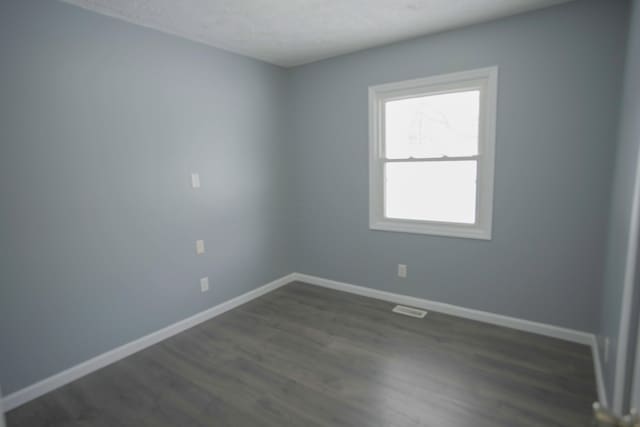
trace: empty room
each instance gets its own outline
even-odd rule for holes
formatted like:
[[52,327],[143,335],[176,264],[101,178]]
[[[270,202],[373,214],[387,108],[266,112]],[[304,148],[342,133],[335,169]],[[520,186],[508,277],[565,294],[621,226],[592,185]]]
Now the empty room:
[[640,427],[640,0],[0,0],[0,427],[348,426],[361,427]]

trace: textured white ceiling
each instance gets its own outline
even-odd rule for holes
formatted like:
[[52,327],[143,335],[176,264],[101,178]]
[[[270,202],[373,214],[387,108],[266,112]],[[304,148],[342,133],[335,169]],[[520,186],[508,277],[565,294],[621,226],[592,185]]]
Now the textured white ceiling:
[[68,3],[114,17],[286,67],[294,66],[379,45],[559,4],[571,0],[178,0],[62,0]]

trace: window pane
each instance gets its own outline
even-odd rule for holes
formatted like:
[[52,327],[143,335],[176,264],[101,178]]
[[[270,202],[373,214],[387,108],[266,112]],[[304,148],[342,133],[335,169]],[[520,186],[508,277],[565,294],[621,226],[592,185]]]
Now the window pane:
[[414,162],[386,163],[385,168],[385,216],[389,218],[475,224],[476,208],[476,179],[477,161],[439,161],[437,162]]
[[449,156],[469,156],[478,154],[479,112],[480,90],[468,91],[418,97],[386,102],[385,107],[385,157],[394,159],[407,158],[423,158]]

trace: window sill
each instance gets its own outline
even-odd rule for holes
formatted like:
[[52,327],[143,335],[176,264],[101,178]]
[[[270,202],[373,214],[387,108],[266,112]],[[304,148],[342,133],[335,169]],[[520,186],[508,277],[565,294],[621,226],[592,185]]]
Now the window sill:
[[455,238],[463,238],[485,240],[492,240],[491,230],[474,225],[467,226],[463,225],[449,224],[417,223],[409,221],[389,220],[383,221],[371,221],[368,227],[372,230],[398,232],[439,236]]

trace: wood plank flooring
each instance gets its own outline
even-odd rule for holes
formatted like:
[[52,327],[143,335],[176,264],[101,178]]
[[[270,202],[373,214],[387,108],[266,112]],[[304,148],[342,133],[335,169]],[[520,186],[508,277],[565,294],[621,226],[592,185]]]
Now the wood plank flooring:
[[422,320],[391,313],[393,304],[295,282],[94,373],[8,413],[8,427],[69,426],[279,426],[382,426],[386,427],[429,426],[448,427],[589,426],[591,403],[596,400],[596,389],[589,347],[431,312]]

